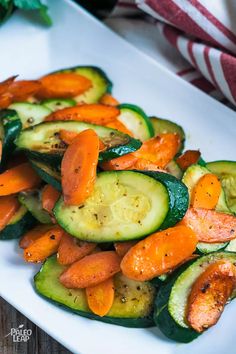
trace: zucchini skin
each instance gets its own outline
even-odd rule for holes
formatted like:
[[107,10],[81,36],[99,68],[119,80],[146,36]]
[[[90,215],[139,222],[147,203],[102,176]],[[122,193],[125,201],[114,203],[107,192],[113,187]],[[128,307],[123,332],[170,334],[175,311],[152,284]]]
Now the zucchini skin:
[[174,226],[178,222],[182,220],[188,208],[189,202],[189,197],[188,188],[182,182],[172,175],[160,172],[146,171],[138,171],[153,178],[162,183],[166,188],[168,192],[169,196],[169,210],[167,215],[164,221],[158,230],[163,230],[170,227]]
[[17,114],[15,110],[5,109],[0,111],[0,119],[2,122],[4,133],[3,145],[2,150],[2,155],[0,167],[1,172],[4,169],[7,162],[15,149],[15,146],[14,141],[20,132],[22,128],[22,124],[20,119]]
[[37,164],[33,162],[35,161],[29,160],[30,163],[33,168],[42,180],[46,182],[46,183],[51,185],[57,190],[60,192],[62,192],[61,182],[62,181],[58,180],[48,173],[42,169],[38,166],[37,165]]
[[14,224],[10,224],[5,227],[0,233],[0,239],[3,240],[7,240],[20,238],[22,235],[31,229],[37,224],[37,220],[34,218],[30,212],[26,212],[26,213],[19,221]]

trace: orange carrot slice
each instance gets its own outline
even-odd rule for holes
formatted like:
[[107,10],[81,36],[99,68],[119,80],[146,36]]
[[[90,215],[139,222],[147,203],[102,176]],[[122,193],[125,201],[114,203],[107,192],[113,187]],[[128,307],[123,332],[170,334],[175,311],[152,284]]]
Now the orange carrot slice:
[[93,190],[96,177],[96,173],[99,151],[99,139],[96,133],[93,130],[90,129],[82,131],[67,149],[63,157],[61,166],[62,176],[62,187],[65,203],[68,205],[79,205],[84,202]]
[[145,159],[140,158],[133,164],[132,169],[138,170],[151,171],[155,171],[167,173],[167,171],[162,168],[160,168],[157,164]]
[[133,133],[121,122],[117,119],[112,120],[114,121],[108,123],[108,124],[105,125],[110,128],[115,129],[131,136],[132,137],[133,137]]
[[180,156],[176,159],[176,161],[181,169],[184,171],[190,166],[193,164],[196,164],[200,158],[201,154],[198,150],[187,150]]
[[32,80],[23,80],[19,81],[15,81],[12,83],[11,84],[8,90],[8,91],[12,96],[13,101],[23,101],[27,99],[28,97],[32,96],[37,93],[40,89],[41,88],[41,84],[40,81]]
[[69,121],[67,120],[81,121],[94,124],[104,125],[114,120],[119,114],[119,109],[115,107],[98,104],[85,104],[66,108],[53,112],[44,120],[48,121],[59,120],[63,120]]
[[65,265],[69,265],[81,259],[89,254],[96,248],[96,244],[94,243],[90,243],[81,241],[78,239],[66,233],[64,233],[60,242],[57,255],[57,259],[59,264]]
[[115,295],[113,279],[111,278],[110,278],[94,286],[86,288],[86,293],[88,305],[91,311],[97,315],[101,317],[105,316],[110,310],[113,304],[114,300],[114,293]]
[[9,77],[9,78],[1,82],[0,83],[0,95],[4,94],[4,93],[8,92],[9,87],[11,86],[15,79],[16,79],[17,75],[15,76]]
[[41,78],[40,80],[42,87],[38,93],[37,92],[37,97],[41,98],[67,98],[74,97],[86,91],[93,86],[92,85],[91,81],[85,77],[81,75],[72,73],[53,73],[55,74],[50,74]]
[[45,185],[42,191],[41,197],[42,201],[42,205],[43,209],[47,211],[50,215],[53,215],[52,211],[56,203],[59,198],[60,194],[54,187],[48,184],[46,185]]
[[103,169],[108,171],[113,170],[124,170],[133,169],[133,167],[136,161],[138,161],[138,158],[136,157],[131,153],[130,153],[114,159],[109,160],[101,164]]
[[18,200],[15,196],[2,196],[4,197],[0,197],[0,232],[5,227],[17,211],[20,207],[20,204]]
[[[62,141],[68,145],[70,145],[73,141],[74,139],[78,137],[79,133],[73,132],[74,131],[70,131],[63,129],[59,131],[59,136]],[[102,151],[106,149],[106,147],[104,143],[99,139],[99,151]]]
[[12,96],[10,93],[7,92],[0,95],[0,108],[3,109],[8,107],[12,102],[13,101]]
[[29,246],[24,249],[24,258],[26,262],[33,262],[35,263],[42,262],[48,257],[57,252],[60,241],[64,231],[59,226],[55,226],[50,229],[50,230],[43,232],[42,231],[41,237],[36,238]]
[[195,330],[200,333],[217,323],[221,315],[228,300],[236,286],[236,267],[229,261],[225,260],[221,260],[208,266],[206,270],[202,273],[193,285],[188,299],[187,312],[187,320],[189,325]]
[[192,230],[184,226],[176,226],[153,234],[139,242],[128,251],[122,260],[121,265],[121,270],[127,277],[135,280],[144,281],[151,279],[162,274],[166,273],[192,255],[195,250],[198,241],[196,236]]
[[119,105],[119,103],[112,95],[108,94],[104,94],[100,100],[99,102],[102,104],[111,106],[115,106]]
[[64,271],[60,277],[60,281],[65,287],[70,288],[85,288],[89,287],[94,286],[106,280],[111,277],[115,274],[120,271],[120,257],[113,251],[106,251],[102,252],[89,255],[78,261],[72,264],[68,269]]
[[215,209],[216,206],[218,202],[220,194],[222,189],[221,184],[217,176],[213,174],[209,173],[210,174],[203,175],[199,180],[193,190],[191,198],[191,205],[195,208]]
[[31,230],[24,234],[20,240],[19,245],[20,248],[24,249],[30,246],[35,240],[39,238],[48,231],[55,226],[43,224],[37,226]]
[[39,177],[30,165],[29,163],[24,163],[5,171],[1,174],[0,175],[0,196],[8,195],[13,194],[30,189],[37,187],[41,182],[41,180]]
[[230,241],[232,239],[236,238],[236,217],[228,214],[217,212],[213,210],[201,209],[189,208],[186,214],[181,222],[181,224],[185,225],[193,230],[197,236],[198,240],[201,242],[214,243],[218,243]]
[[114,247],[116,251],[117,254],[121,257],[123,257],[130,249],[132,247],[138,242],[136,241],[129,241],[125,242],[120,242],[114,243]]

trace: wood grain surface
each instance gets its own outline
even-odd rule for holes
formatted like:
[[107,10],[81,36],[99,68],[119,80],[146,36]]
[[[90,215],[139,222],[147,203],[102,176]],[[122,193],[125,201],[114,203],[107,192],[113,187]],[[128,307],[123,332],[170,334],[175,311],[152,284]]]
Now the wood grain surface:
[[[73,354],[66,349],[48,335],[24,316],[17,311],[4,300],[0,297],[0,354]],[[11,336],[12,335],[6,336],[11,330],[11,328],[16,328],[23,323],[25,329],[32,329],[32,334],[27,342],[14,342]]]

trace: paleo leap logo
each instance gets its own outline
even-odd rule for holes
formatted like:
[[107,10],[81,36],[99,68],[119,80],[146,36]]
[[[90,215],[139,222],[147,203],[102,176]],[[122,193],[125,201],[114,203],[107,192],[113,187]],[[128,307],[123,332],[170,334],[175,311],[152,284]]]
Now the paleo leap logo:
[[27,342],[32,334],[32,330],[30,329],[23,329],[24,325],[25,324],[21,324],[17,327],[19,328],[11,328],[11,330],[5,337],[11,336],[14,343],[15,342]]

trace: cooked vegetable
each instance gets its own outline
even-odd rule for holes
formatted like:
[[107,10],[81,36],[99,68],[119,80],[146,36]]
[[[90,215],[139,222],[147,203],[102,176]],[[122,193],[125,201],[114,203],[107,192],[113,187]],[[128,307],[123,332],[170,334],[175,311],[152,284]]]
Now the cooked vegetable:
[[124,124],[132,133],[134,137],[142,141],[148,140],[154,136],[154,130],[151,122],[149,117],[147,116],[146,115],[142,109],[135,105],[129,104],[122,104],[117,107],[120,109],[120,115],[118,116],[118,120]]
[[49,109],[51,110],[49,111],[55,112],[55,111],[70,107],[74,106],[76,105],[76,101],[70,98],[66,98],[68,99],[48,99],[41,102],[41,104]]
[[189,167],[194,164],[197,164],[201,156],[201,155],[200,151],[196,150],[187,150],[181,155],[177,157],[176,161],[180,168],[184,171]]
[[[159,290],[155,303],[154,318],[156,324],[163,333],[168,337],[176,341],[186,343],[191,341],[197,337],[200,334],[189,326],[186,320],[186,312],[189,295],[193,285],[201,275],[210,265],[222,260],[228,261],[234,264],[236,260],[236,253],[228,252],[215,252],[198,258],[185,264],[175,271],[168,281],[163,283]],[[220,310],[221,303],[218,309]]]
[[58,263],[62,265],[68,265],[74,263],[74,262],[79,260],[91,253],[96,247],[96,243],[90,243],[82,241],[79,240],[74,237],[73,237],[66,233],[65,232],[62,236],[59,246],[57,256]]
[[215,209],[217,205],[221,192],[222,189],[221,184],[216,175],[210,173],[204,175],[200,178],[195,186],[194,186],[191,197],[191,205],[195,208]]
[[65,287],[73,289],[74,288],[85,288],[89,287],[94,286],[106,280],[112,276],[120,271],[120,257],[113,251],[106,251],[89,255],[78,261],[74,263],[68,268],[64,271],[60,277],[60,281]]
[[29,163],[24,163],[5,171],[1,174],[0,175],[0,196],[3,196],[13,194],[30,189],[37,187],[40,184],[41,180],[32,168]]
[[52,215],[52,211],[56,203],[60,196],[60,193],[52,186],[48,184],[46,185],[45,185],[42,191],[41,196],[42,204],[42,208],[47,211],[50,215]]
[[63,232],[63,231],[60,227],[56,226],[53,226],[55,227],[51,228],[47,231],[43,231],[40,237],[38,237],[24,249],[24,258],[26,262],[33,262],[35,263],[42,262],[48,257],[57,252],[58,248]]
[[86,104],[82,105],[79,105],[72,107],[62,109],[52,113],[46,118],[46,121],[71,121],[69,120],[75,121],[79,121],[92,124],[103,125],[113,121],[118,116],[120,112],[118,108],[111,106],[104,105],[100,104]]
[[213,162],[207,163],[206,167],[212,172],[217,175],[220,179],[225,192],[227,204],[232,212],[236,213],[236,162],[232,161],[217,161]]
[[213,210],[189,208],[181,223],[191,228],[196,234],[200,242],[217,243],[222,242],[226,242],[236,238],[236,217],[232,215],[227,214],[218,212]]
[[36,96],[41,99],[60,98],[72,98],[82,94],[92,87],[92,83],[89,79],[82,75],[78,73],[59,72],[57,73],[53,73],[45,76],[40,79],[41,87]]
[[107,93],[108,94],[104,94],[101,98],[99,102],[102,104],[108,105],[111,106],[118,106],[119,104],[119,103],[112,95]]
[[61,175],[60,171],[56,168],[45,163],[33,159],[29,160],[29,161],[33,168],[42,180],[47,183],[51,185],[60,192],[61,192]]
[[63,157],[61,166],[62,176],[62,183],[63,197],[65,205],[82,205],[91,194],[92,194],[96,178],[96,173],[99,151],[99,139],[96,133],[91,129],[82,131],[67,149]]
[[198,242],[197,247],[197,249],[198,253],[203,254],[207,254],[213,252],[225,250],[230,243],[231,241],[230,242],[216,243]]
[[182,179],[183,175],[183,173],[179,166],[178,165],[175,160],[171,160],[166,166],[165,168],[167,171],[169,173],[175,177],[179,179]]
[[217,322],[224,309],[225,304],[231,296],[236,286],[236,267],[231,261],[222,259],[210,265],[198,278],[192,286],[188,299],[187,310],[187,314],[186,318],[189,325],[195,330],[200,333],[212,326]]
[[98,134],[99,138],[106,146],[106,150],[101,152],[99,156],[100,160],[107,160],[124,155],[136,150],[141,146],[141,142],[113,129],[101,126],[80,122],[73,122],[75,121],[66,122],[60,121],[62,122],[48,122],[42,123],[33,128],[22,131],[16,141],[16,145],[21,149],[26,150],[29,155],[33,158],[50,164],[57,165],[61,160],[67,146],[60,140],[59,133],[62,129],[79,133],[87,129],[93,129]]
[[23,192],[19,194],[19,200],[21,204],[25,206],[28,210],[39,222],[43,224],[47,224],[51,223],[51,219],[49,213],[43,209],[40,193],[42,193],[38,190],[32,190],[34,191]]
[[114,119],[114,120],[106,124],[107,127],[118,130],[119,131],[129,135],[132,137],[133,137],[133,133],[120,121],[118,119]]
[[34,243],[34,241],[41,237],[46,232],[53,228],[54,228],[54,226],[50,224],[42,224],[35,226],[35,227],[24,234],[23,233],[21,240],[20,238],[19,247],[23,249],[24,249],[28,247],[32,244]]
[[121,268],[124,275],[131,279],[142,281],[149,280],[166,273],[171,270],[190,256],[195,251],[198,240],[193,231],[189,228],[182,226],[175,226],[175,227],[167,229],[163,231],[155,233],[147,237],[143,240],[139,242],[128,251],[121,262]]
[[21,130],[22,126],[21,122],[16,112],[12,110],[5,109],[0,111],[0,138],[2,150],[1,153],[1,161],[0,165],[1,171],[4,167],[5,169],[6,164],[13,153],[15,149],[14,141]]
[[115,295],[113,304],[111,309],[107,315],[103,317],[98,316],[92,313],[89,308],[87,303],[86,294],[84,289],[66,289],[59,281],[59,277],[65,268],[57,263],[56,257],[50,257],[43,265],[40,271],[36,275],[34,280],[36,291],[40,294],[49,299],[54,301],[59,304],[64,306],[68,309],[77,314],[92,319],[98,320],[109,323],[129,327],[149,327],[153,325],[152,311],[155,294],[155,288],[149,282],[138,282],[130,280],[120,273],[116,274],[114,278]]
[[39,81],[35,80],[18,80],[20,81],[15,81],[11,83],[8,89],[8,91],[12,96],[12,101],[17,102],[21,102],[26,100],[30,97],[36,94],[41,88],[41,84]]
[[10,220],[20,207],[20,205],[16,197],[14,196],[7,196],[0,197],[0,231],[3,230]]
[[116,251],[117,254],[121,257],[123,257],[129,250],[131,248],[138,242],[136,241],[129,241],[125,242],[118,242],[114,243],[114,247]]
[[54,209],[54,214],[58,223],[70,234],[77,237],[82,240],[93,242],[111,242],[126,241],[140,238],[155,231],[159,228],[164,228],[172,226],[182,219],[186,211],[188,204],[188,194],[185,186],[179,181],[171,175],[159,173],[145,172],[145,174],[132,171],[101,172],[97,176],[93,194],[80,207],[74,206],[66,206],[62,198],[57,203]]
[[97,285],[90,287],[86,288],[86,293],[88,304],[89,307],[91,311],[97,315],[102,317],[106,315],[110,310],[112,307],[114,299],[114,295],[115,295],[113,278],[110,278]]
[[38,104],[25,102],[23,103],[14,103],[9,106],[10,109],[16,111],[21,121],[23,129],[25,129],[36,125],[44,121],[45,117],[47,117],[51,112],[51,110],[45,106]]

